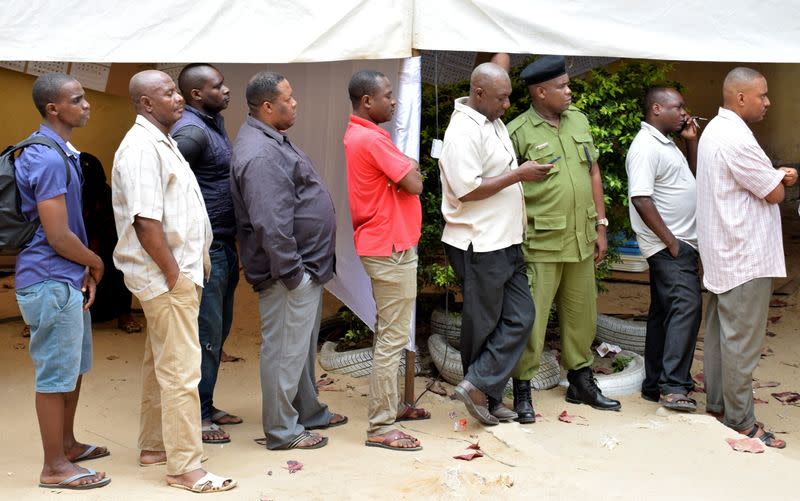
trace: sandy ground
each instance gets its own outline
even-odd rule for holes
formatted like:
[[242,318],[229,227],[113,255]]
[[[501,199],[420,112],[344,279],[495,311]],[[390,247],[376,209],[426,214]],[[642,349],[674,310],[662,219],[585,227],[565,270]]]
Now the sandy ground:
[[[788,302],[785,307],[771,309],[770,315],[781,317],[767,328],[776,334],[765,341],[775,354],[762,359],[755,378],[780,382],[780,387],[755,390],[756,396],[768,403],[756,405],[757,416],[789,443],[788,448],[755,455],[732,451],[724,439],[738,435],[700,412],[694,415],[671,413],[634,395],[622,398],[623,410],[617,414],[565,403],[562,387],[534,394],[536,410],[544,416],[533,425],[506,424],[486,429],[470,421],[467,431],[453,432],[453,418],[468,417],[460,402],[428,392],[419,403],[434,412],[431,420],[406,424],[406,431],[421,438],[425,450],[416,453],[394,452],[364,447],[367,380],[335,376],[337,382],[320,396],[333,410],[350,416],[350,424],[327,431],[331,443],[321,450],[272,452],[258,446],[251,440],[262,435],[258,364],[259,337],[256,295],[245,285],[238,291],[237,315],[226,349],[246,361],[223,364],[217,390],[217,405],[243,417],[246,423],[227,427],[233,439],[229,445],[206,445],[207,469],[238,479],[238,489],[215,496],[222,499],[474,499],[488,495],[500,499],[673,499],[800,499],[792,480],[800,464],[800,408],[782,405],[769,394],[775,391],[800,391],[799,368],[791,365],[800,362],[800,306],[797,295],[774,296]],[[194,495],[164,486],[164,467],[139,468],[136,446],[143,334],[125,335],[109,323],[95,325],[95,367],[85,380],[77,420],[78,439],[109,446],[112,456],[84,464],[110,473],[114,479],[108,487],[86,492],[50,491],[36,487],[41,461],[41,449],[33,402],[32,367],[14,299],[11,278],[5,278],[0,289],[0,377],[4,404],[1,408],[0,498],[7,499],[53,498],[57,492],[74,499],[108,500],[149,499],[191,499]],[[643,285],[613,283],[600,300],[600,312],[646,314],[649,288]],[[800,232],[788,206],[784,220],[789,278],[800,273]],[[475,441],[488,455],[468,462],[452,459]],[[584,417],[571,424],[557,421],[562,410]],[[303,470],[291,475],[285,468],[287,459],[303,462]],[[427,378],[416,378],[417,394],[426,386]],[[702,361],[695,360],[693,374],[702,370]],[[338,306],[329,300],[327,309],[332,312]]]

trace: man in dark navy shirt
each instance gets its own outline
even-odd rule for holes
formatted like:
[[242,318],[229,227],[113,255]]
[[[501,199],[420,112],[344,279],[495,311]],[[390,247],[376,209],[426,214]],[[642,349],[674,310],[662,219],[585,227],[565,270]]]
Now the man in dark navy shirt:
[[83,374],[89,371],[92,361],[92,338],[89,308],[94,300],[96,285],[103,276],[104,266],[100,257],[89,249],[82,215],[81,192],[82,177],[78,162],[78,153],[69,142],[73,129],[84,126],[89,119],[90,107],[80,83],[72,77],[62,73],[49,73],[38,77],[33,86],[33,100],[44,121],[34,136],[48,137],[69,159],[69,178],[62,155],[47,146],[33,145],[26,148],[16,162],[16,179],[23,213],[31,221],[39,220],[41,224],[31,240],[17,256],[15,278],[16,296],[24,321],[30,328],[30,353],[35,366],[35,402],[44,451],[44,463],[40,476],[40,487],[60,489],[90,489],[107,485],[112,479],[104,473],[81,467],[73,463],[110,455],[107,448],[79,443],[72,432]]
[[201,62],[185,66],[179,75],[178,84],[186,103],[183,116],[172,128],[172,135],[195,175],[203,195],[214,237],[210,250],[211,275],[204,285],[198,318],[200,343],[202,350],[201,379],[199,385],[201,407],[203,443],[230,443],[229,434],[218,425],[240,424],[242,419],[214,407],[213,396],[217,378],[223,345],[230,331],[233,314],[234,294],[239,278],[239,266],[235,242],[235,215],[230,190],[230,169],[231,145],[224,127],[224,120],[220,113],[229,106],[230,96],[223,75],[213,66]]

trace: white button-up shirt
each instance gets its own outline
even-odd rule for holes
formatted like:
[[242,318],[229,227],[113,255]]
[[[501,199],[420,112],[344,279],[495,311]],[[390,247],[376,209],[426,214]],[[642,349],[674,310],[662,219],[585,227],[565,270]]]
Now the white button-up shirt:
[[483,200],[463,202],[458,200],[479,187],[484,177],[494,177],[519,167],[507,129],[500,119],[490,121],[482,114],[466,105],[467,97],[455,100],[455,110],[445,134],[443,150],[439,163],[443,193],[442,202],[442,212],[446,223],[442,237],[443,242],[465,251],[472,243],[474,252],[487,252],[503,249],[522,242],[526,225],[522,184],[516,183]]
[[112,198],[116,227],[119,240],[113,255],[115,266],[123,272],[126,286],[141,300],[148,300],[168,291],[166,277],[141,245],[133,225],[135,216],[158,220],[162,224],[167,243],[182,273],[200,286],[210,270],[209,250],[213,237],[203,198],[194,174],[178,149],[175,141],[139,114],[134,125],[127,133],[115,155],[112,173]]
[[704,284],[708,290],[716,294],[724,293],[755,278],[786,276],[779,205],[766,202],[763,198],[778,186],[784,176],[783,172],[775,169],[744,121],[732,111],[720,107],[718,114],[707,126],[699,141],[697,167],[697,226],[699,250],[704,270]]

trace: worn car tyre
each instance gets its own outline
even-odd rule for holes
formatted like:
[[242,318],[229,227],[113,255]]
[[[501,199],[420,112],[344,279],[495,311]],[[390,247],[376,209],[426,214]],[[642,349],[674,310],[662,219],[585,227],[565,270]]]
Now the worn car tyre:
[[[373,352],[372,348],[365,348],[341,352],[336,351],[337,343],[328,341],[323,344],[319,352],[318,361],[321,368],[327,372],[337,374],[348,375],[352,377],[363,377],[367,376],[371,373],[373,365]],[[422,369],[419,357],[415,357],[415,374],[420,374]],[[398,373],[405,374],[405,356],[402,356]]]
[[[463,378],[463,372],[460,351],[450,346],[442,335],[434,334],[428,338],[428,348],[433,362],[443,379],[451,384],[458,384]],[[530,381],[534,390],[547,390],[558,385],[560,378],[560,369],[558,361],[552,352],[547,351],[542,354],[541,364],[536,376]],[[506,389],[511,387],[510,379]]]
[[[645,371],[644,360],[642,356],[631,351],[623,350],[619,355],[631,356],[632,359],[626,368],[621,372],[610,374],[595,374],[594,376],[600,389],[605,396],[611,397],[637,394],[641,392],[641,386],[645,376]],[[569,386],[569,381],[565,377],[559,384],[565,388]]]
[[646,322],[631,320],[626,320],[606,315],[598,314],[597,319],[596,339],[600,341],[616,345],[625,350],[633,352],[640,355],[644,355],[646,334]]
[[431,334],[438,335],[442,335],[450,346],[458,350],[460,349],[461,329],[462,318],[460,312],[456,311],[448,311],[443,307],[436,307],[431,314],[430,327]]

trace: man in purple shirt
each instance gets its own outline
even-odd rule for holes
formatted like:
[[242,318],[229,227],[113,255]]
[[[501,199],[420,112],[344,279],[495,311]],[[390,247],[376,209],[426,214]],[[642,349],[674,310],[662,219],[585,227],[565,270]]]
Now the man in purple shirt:
[[335,217],[332,199],[310,159],[284,132],[295,124],[297,103],[287,78],[273,72],[260,72],[251,78],[245,91],[249,114],[234,143],[231,164],[231,190],[236,214],[241,256],[246,279],[259,294],[262,338],[260,362],[260,376],[262,392],[262,421],[265,437],[263,442],[270,450],[295,449],[316,449],[327,445],[328,438],[311,431],[345,424],[349,418],[332,412],[319,401],[315,385],[316,345],[320,325],[323,285],[332,278],[335,270]]
[[85,126],[89,118],[90,108],[80,82],[63,73],[50,73],[38,77],[33,86],[33,100],[44,121],[34,136],[44,136],[55,142],[69,158],[69,183],[62,155],[48,146],[32,145],[23,151],[16,163],[16,180],[21,199],[21,208],[27,218],[41,223],[34,236],[17,256],[15,282],[17,300],[25,323],[30,326],[30,353],[35,366],[35,402],[44,451],[44,461],[39,487],[65,489],[90,489],[107,485],[112,478],[104,473],[76,466],[75,462],[109,456],[107,448],[79,443],[74,436],[73,427],[82,377],[91,368],[92,346],[89,306],[93,303],[96,286],[102,277],[104,268],[101,258],[89,249],[82,217],[81,190],[82,181],[77,152],[69,143],[73,128]]

